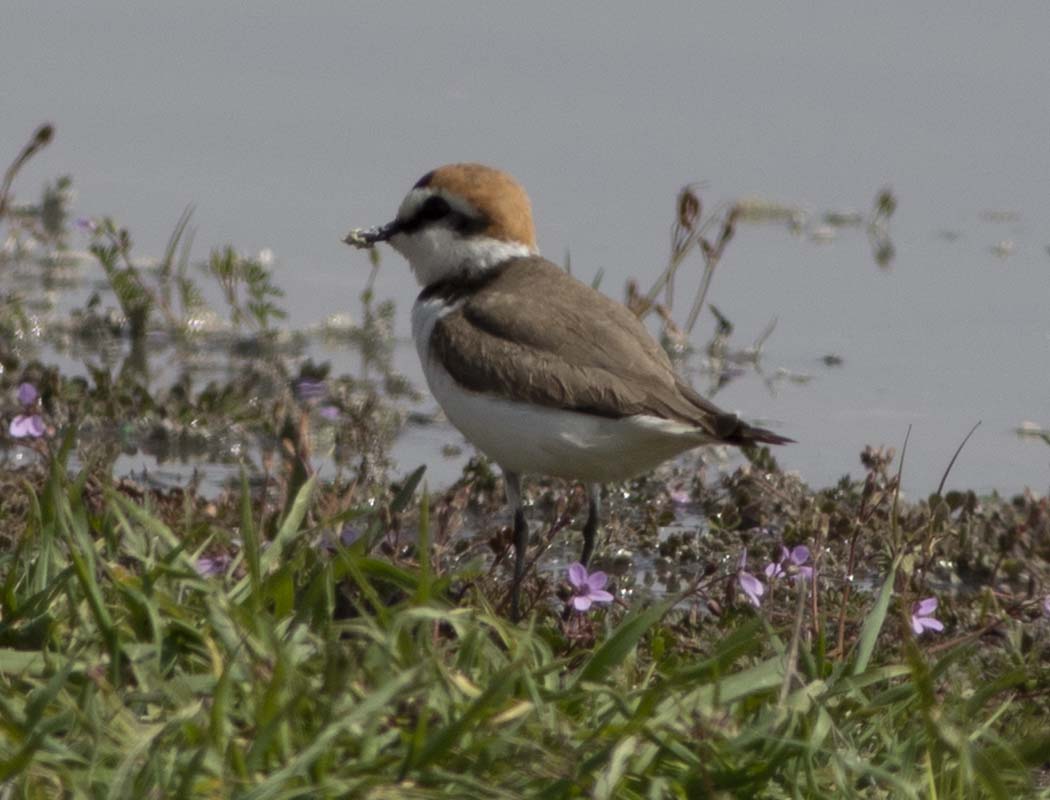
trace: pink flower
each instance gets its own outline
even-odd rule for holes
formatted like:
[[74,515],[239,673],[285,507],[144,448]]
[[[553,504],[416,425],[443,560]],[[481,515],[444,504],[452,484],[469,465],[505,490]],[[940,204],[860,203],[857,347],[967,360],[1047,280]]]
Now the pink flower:
[[796,581],[800,576],[811,581],[813,574],[813,566],[804,566],[810,557],[810,552],[806,546],[799,545],[789,551],[786,547],[781,546],[781,555],[779,561],[773,562],[767,565],[764,571],[769,580],[790,574]]
[[911,617],[911,625],[915,635],[920,635],[929,630],[938,632],[943,631],[943,624],[932,616],[938,605],[937,597],[929,597],[918,602],[914,605]]
[[588,610],[593,603],[611,603],[614,599],[613,595],[603,589],[607,581],[607,575],[600,570],[589,574],[583,564],[576,562],[569,566],[568,571],[569,582],[573,588],[572,606],[578,611],[583,612]]
[[39,395],[35,386],[28,382],[23,382],[17,388],[17,400],[23,408],[23,413],[14,417],[9,424],[9,434],[14,438],[38,438],[44,435],[46,429],[43,419],[39,414],[31,413],[38,400]]
[[306,403],[312,403],[320,400],[326,396],[328,390],[325,381],[309,378],[300,378],[293,383],[293,389],[298,401]]
[[38,438],[44,435],[46,429],[43,420],[39,415],[34,414],[32,415],[22,414],[14,417],[9,425],[9,434],[14,438]]
[[199,575],[203,577],[215,577],[224,575],[233,558],[227,553],[219,553],[212,556],[202,556],[198,558],[195,564],[195,568]]
[[761,598],[764,593],[765,588],[761,581],[744,569],[746,567],[747,551],[745,547],[739,561],[737,576],[737,582],[739,587],[746,597],[749,603],[758,608],[761,603]]

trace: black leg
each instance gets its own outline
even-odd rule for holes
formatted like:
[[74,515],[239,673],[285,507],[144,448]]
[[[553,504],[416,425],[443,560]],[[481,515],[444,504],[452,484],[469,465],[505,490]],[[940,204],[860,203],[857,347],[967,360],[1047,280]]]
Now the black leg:
[[588,507],[588,516],[584,526],[583,533],[584,544],[580,560],[584,567],[588,564],[594,549],[598,529],[600,508],[600,487],[596,484],[590,484],[587,488],[589,502]]
[[512,619],[515,623],[520,620],[520,591],[525,569],[525,558],[528,541],[528,528],[523,509],[518,508],[514,513],[514,545],[515,553],[514,572],[511,601],[511,611]]
[[525,558],[529,533],[524,511],[521,506],[520,489],[520,476],[514,473],[504,472],[507,498],[513,512],[515,560],[511,593],[511,616],[513,621],[517,622],[520,618],[520,594],[525,568]]

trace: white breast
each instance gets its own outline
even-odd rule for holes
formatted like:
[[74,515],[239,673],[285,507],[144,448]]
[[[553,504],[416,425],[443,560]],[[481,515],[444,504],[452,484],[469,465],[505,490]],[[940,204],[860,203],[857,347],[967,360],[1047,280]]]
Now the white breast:
[[613,419],[577,412],[537,406],[463,389],[430,353],[429,340],[435,324],[442,316],[456,309],[438,297],[416,302],[412,314],[413,335],[430,390],[450,421],[472,444],[507,471],[553,476],[593,483],[621,481],[651,469],[673,456],[710,441],[703,432],[690,425],[645,415]]

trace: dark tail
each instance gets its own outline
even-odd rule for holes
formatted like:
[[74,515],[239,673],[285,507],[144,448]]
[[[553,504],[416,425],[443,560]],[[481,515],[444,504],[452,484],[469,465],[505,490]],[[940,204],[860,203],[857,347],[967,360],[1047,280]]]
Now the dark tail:
[[[793,443],[795,440],[780,435],[766,429],[750,425],[739,418],[736,414],[727,412],[701,396],[680,378],[676,378],[676,386],[680,394],[691,404],[702,412],[696,422],[698,426],[708,431],[723,443],[744,447],[756,444],[766,444],[777,445]],[[668,416],[674,417],[675,413],[673,408]]]
[[767,429],[753,426],[741,421],[735,431],[726,439],[727,443],[739,446],[745,446],[759,444],[781,445],[795,443],[793,439],[779,435]]

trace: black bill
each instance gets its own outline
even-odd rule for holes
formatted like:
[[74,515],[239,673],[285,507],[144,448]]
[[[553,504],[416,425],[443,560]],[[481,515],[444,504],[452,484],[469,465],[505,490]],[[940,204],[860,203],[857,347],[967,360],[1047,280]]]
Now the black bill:
[[369,248],[380,242],[386,241],[400,230],[399,222],[395,220],[385,225],[354,229],[343,239],[345,243],[358,248]]

